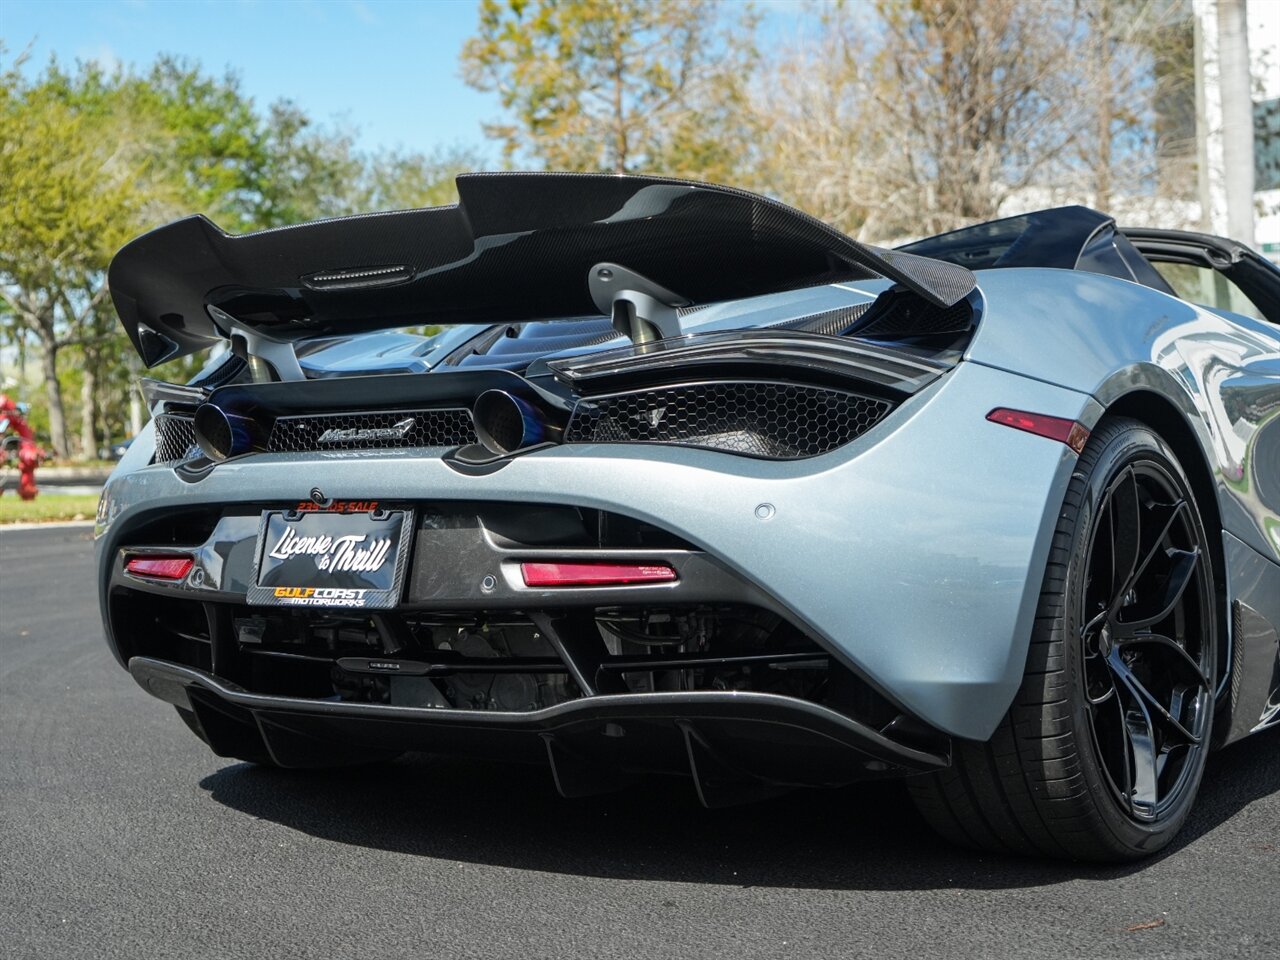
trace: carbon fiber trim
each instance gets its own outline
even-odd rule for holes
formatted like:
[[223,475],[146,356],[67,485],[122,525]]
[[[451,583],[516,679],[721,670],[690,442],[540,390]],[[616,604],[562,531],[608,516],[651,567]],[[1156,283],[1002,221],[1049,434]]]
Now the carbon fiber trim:
[[[319,700],[253,693],[204,671],[153,658],[135,657],[127,664],[132,677],[148,694],[188,710],[211,700],[220,704],[218,726],[202,734],[229,755],[245,754],[246,740],[233,734],[238,727],[273,757],[296,760],[282,765],[305,765],[305,751],[289,750],[300,727],[306,731],[301,742],[333,759],[337,730],[344,744],[358,745],[349,755],[367,760],[370,751],[416,749],[467,755],[513,757],[513,737],[529,737],[535,758],[546,758],[548,743],[573,746],[566,754],[550,753],[557,784],[566,796],[564,767],[580,755],[581,743],[593,745],[606,721],[624,724],[629,736],[610,740],[611,760],[652,769],[665,748],[676,748],[676,768],[683,764],[695,778],[706,779],[697,764],[708,765],[715,755],[705,742],[731,743],[745,735],[753,748],[731,754],[755,783],[775,777],[784,782],[829,785],[887,772],[920,772],[946,768],[950,757],[899,743],[873,728],[826,707],[783,695],[737,691],[658,692],[585,697],[537,710],[515,712],[416,707]],[[699,752],[687,755],[680,739],[654,738],[654,722],[698,733]],[[698,787],[706,803],[711,782]],[[631,743],[640,748],[640,756],[629,754]],[[716,784],[722,791],[736,780]]]
[[812,314],[770,325],[769,329],[780,329],[793,330],[829,336],[838,336],[849,330],[871,307],[871,303],[861,303]]
[[[726,364],[756,368],[768,367],[775,371],[767,378],[802,379],[817,370],[860,383],[871,383],[904,393],[913,393],[951,369],[955,361],[882,346],[851,338],[825,335],[777,326],[772,328],[704,334],[648,345],[643,350],[633,346],[548,362],[555,376],[580,393],[616,394],[619,379],[643,376],[671,380],[677,375],[684,379],[725,379],[721,373],[703,375],[702,370],[722,370]],[[802,318],[801,322],[819,327],[842,326],[860,308],[850,307]]]
[[859,337],[920,336],[963,333],[968,330],[972,324],[973,311],[967,302],[961,302],[948,307],[941,307],[908,295],[893,296],[881,309],[876,310],[856,332]]

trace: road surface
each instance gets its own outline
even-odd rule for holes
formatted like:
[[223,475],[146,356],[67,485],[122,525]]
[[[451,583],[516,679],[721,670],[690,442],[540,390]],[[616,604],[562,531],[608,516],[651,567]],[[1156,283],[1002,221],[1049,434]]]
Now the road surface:
[[9,958],[332,958],[731,957],[1006,958],[1275,957],[1280,931],[1280,732],[1230,748],[1212,759],[1197,810],[1174,849],[1149,863],[1115,870],[973,855],[935,840],[895,784],[802,794],[730,811],[704,812],[686,784],[652,783],[631,794],[566,802],[555,795],[546,771],[414,758],[355,773],[332,775],[263,770],[213,757],[182,725],[171,708],[143,694],[109,656],[101,638],[87,529],[0,532],[0,955]]

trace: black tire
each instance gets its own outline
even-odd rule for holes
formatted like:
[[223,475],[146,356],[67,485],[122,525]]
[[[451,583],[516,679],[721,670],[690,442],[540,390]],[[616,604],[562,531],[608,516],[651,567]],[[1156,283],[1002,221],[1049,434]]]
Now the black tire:
[[[911,796],[925,819],[942,835],[961,845],[990,851],[1104,862],[1138,859],[1164,848],[1182,827],[1198,791],[1210,743],[1218,645],[1211,554],[1191,488],[1172,450],[1152,430],[1133,420],[1117,419],[1101,423],[1082,452],[1063,504],[1044,578],[1023,682],[1006,717],[988,742],[956,741],[951,769],[907,781]],[[1159,714],[1168,687],[1168,717]]]

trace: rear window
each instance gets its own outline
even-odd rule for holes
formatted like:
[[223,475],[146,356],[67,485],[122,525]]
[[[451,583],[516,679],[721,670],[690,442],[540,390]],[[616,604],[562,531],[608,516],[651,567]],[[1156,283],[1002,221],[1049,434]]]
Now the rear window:
[[1157,270],[1171,286],[1179,298],[1216,309],[1228,311],[1261,320],[1266,319],[1260,310],[1234,283],[1221,273],[1208,267],[1191,264],[1158,262],[1154,264]]

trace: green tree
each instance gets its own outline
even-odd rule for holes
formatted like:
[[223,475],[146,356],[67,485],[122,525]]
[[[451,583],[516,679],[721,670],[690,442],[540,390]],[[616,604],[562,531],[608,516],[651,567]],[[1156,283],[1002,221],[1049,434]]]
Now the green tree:
[[146,160],[115,137],[103,118],[64,102],[56,85],[25,85],[15,66],[0,76],[0,237],[0,294],[8,308],[6,320],[34,337],[40,348],[52,446],[57,456],[68,456],[70,449],[58,364],[61,352],[96,335],[93,328],[106,306],[105,268],[113,252],[133,234],[146,199],[136,185]]
[[243,216],[251,228],[266,228],[349,214],[360,211],[361,180],[364,164],[354,150],[353,137],[348,131],[330,130],[316,124],[305,112],[290,101],[279,101],[268,108],[253,163],[243,170],[253,188]]
[[485,126],[487,134],[501,140],[507,160],[532,160],[554,169],[612,171],[617,173],[654,172],[722,180],[734,179],[749,168],[753,145],[746,102],[748,84],[757,60],[753,37],[757,17],[749,5],[728,5],[706,0],[481,0],[478,34],[467,42],[462,53],[463,78],[476,89],[497,91],[512,121]]
[[[366,161],[354,153],[350,133],[316,125],[291,103],[275,103],[262,115],[243,94],[236,76],[211,77],[189,62],[163,56],[145,72],[106,72],[89,63],[67,72],[54,62],[36,77],[27,77],[20,57],[0,78],[0,284],[6,340],[24,347],[30,336],[41,359],[51,446],[60,457],[70,455],[68,410],[79,410],[81,454],[92,457],[100,440],[123,428],[128,396],[118,385],[132,382],[135,364],[107,297],[106,269],[116,250],[135,235],[182,215],[201,211],[233,233],[351,212],[361,207],[370,190]],[[64,376],[60,361],[74,347],[75,369]]]
[[262,121],[255,111],[252,100],[242,93],[238,77],[230,72],[220,77],[208,76],[192,61],[163,56],[144,74],[117,73],[100,109],[111,117],[124,138],[134,141],[150,160],[147,189],[151,202],[142,226],[149,227],[194,210],[205,213],[229,231],[258,227],[258,211],[261,205],[260,174],[267,162],[267,146]]
[[440,148],[430,153],[408,152],[393,150],[376,153],[367,159],[361,193],[361,203],[366,210],[398,210],[445,205],[457,202],[458,197],[454,181],[457,175],[482,168],[485,162],[475,151],[457,146],[450,148]]

